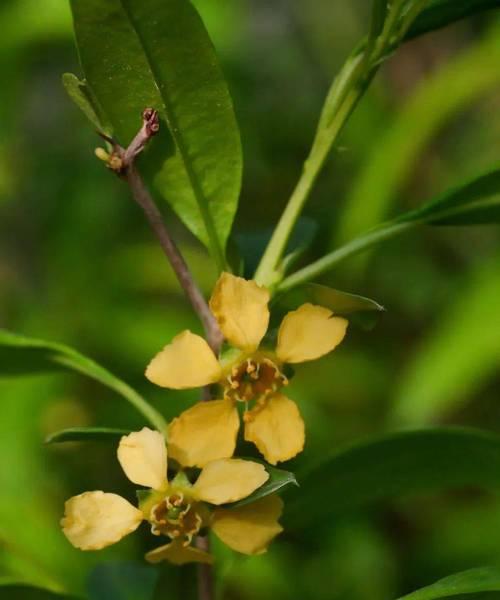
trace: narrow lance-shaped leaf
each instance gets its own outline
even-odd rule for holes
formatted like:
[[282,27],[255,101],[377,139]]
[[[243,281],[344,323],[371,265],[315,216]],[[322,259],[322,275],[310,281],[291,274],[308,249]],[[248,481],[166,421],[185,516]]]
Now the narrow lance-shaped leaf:
[[108,134],[111,134],[111,128],[105,121],[101,111],[97,105],[95,100],[92,96],[90,90],[85,81],[82,81],[72,73],[64,73],[62,79],[63,85],[68,95],[98,131]]
[[403,222],[418,221],[434,225],[475,225],[495,223],[500,223],[500,169],[495,169],[447,192],[441,196],[417,209],[400,216],[396,221]]
[[[298,474],[302,492],[288,499],[286,517],[291,528],[302,530],[311,526],[320,518],[323,522],[337,514],[349,511],[385,498],[394,498],[425,491],[452,489],[467,486],[473,486],[492,491],[500,491],[500,436],[470,428],[451,427],[398,433],[384,436],[354,445],[338,452],[307,473]],[[329,490],[327,498],[324,494],[325,489]],[[317,507],[314,511],[309,510],[311,506]]]
[[158,109],[164,125],[148,151],[147,169],[152,172],[156,186],[192,232],[210,248],[221,267],[225,263],[224,250],[236,209],[240,187],[242,164],[240,139],[231,99],[210,40],[202,22],[191,2],[183,0],[87,0],[71,0],[77,44],[86,79],[122,145],[128,144],[138,130],[143,109],[149,106]]
[[500,569],[497,567],[482,567],[460,572],[444,578],[431,585],[427,586],[407,595],[403,596],[398,600],[435,600],[465,594],[500,591]]
[[266,471],[269,473],[269,479],[260,487],[247,497],[234,503],[227,505],[229,508],[239,506],[250,504],[260,499],[277,492],[291,485],[299,486],[294,473],[273,467],[269,465],[265,464]]
[[383,306],[368,298],[334,289],[323,285],[312,283],[306,283],[277,297],[276,303],[279,319],[288,310],[294,309],[307,302],[329,308],[336,315],[343,316],[365,329],[371,329],[385,310]]
[[5,330],[0,329],[0,376],[7,375],[22,375],[64,369],[81,373],[95,380],[112,389],[127,400],[149,420],[159,431],[166,431],[166,425],[162,416],[133,389],[127,384],[93,361],[70,347],[58,343],[25,337]]
[[46,438],[45,442],[49,444],[55,443],[101,441],[117,443],[122,436],[130,434],[130,430],[102,427],[86,427],[78,428],[69,428],[53,433]]
[[480,13],[484,11],[500,7],[500,0],[433,0],[429,4],[416,19],[408,31],[405,39],[410,39],[426,33],[446,26],[461,19]]

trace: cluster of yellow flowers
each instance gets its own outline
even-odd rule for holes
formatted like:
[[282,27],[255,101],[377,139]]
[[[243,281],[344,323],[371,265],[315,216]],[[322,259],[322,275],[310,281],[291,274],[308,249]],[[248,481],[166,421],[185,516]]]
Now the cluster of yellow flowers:
[[[280,391],[289,383],[283,366],[317,359],[332,350],[343,340],[348,322],[320,305],[305,304],[287,314],[280,325],[275,350],[261,343],[269,327],[269,291],[255,283],[224,272],[218,280],[210,301],[210,308],[230,348],[217,357],[203,338],[188,331],[182,332],[153,359],[146,370],[146,378],[160,386],[173,389],[185,389],[217,384],[220,390],[219,399],[197,403],[172,421],[167,432],[168,448],[163,433],[145,428],[123,437],[118,446],[118,459],[129,481],[150,489],[140,494],[139,509],[115,494],[96,491],[83,493],[67,501],[62,525],[64,533],[74,546],[84,550],[97,550],[114,543],[136,529],[143,520],[150,522],[152,534],[166,537],[170,541],[145,555],[150,562],[165,560],[178,564],[213,561],[211,555],[192,545],[193,537],[211,530],[232,549],[247,554],[261,554],[282,529],[278,521],[284,504],[275,493],[248,503],[238,502],[247,498],[270,478],[263,464],[233,457],[240,425],[238,405],[243,405],[244,440],[254,443],[267,462],[273,464],[291,459],[303,450],[305,437],[304,424],[297,405]],[[168,457],[176,475],[168,482]]]

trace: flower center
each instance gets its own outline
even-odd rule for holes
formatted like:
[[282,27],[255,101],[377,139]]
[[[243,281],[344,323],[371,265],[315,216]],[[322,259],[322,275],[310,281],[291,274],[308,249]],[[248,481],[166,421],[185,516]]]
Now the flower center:
[[226,398],[230,398],[238,401],[245,402],[264,396],[276,391],[283,386],[288,384],[288,380],[275,363],[270,358],[249,358],[244,361],[232,367],[231,372],[226,381],[224,394]]
[[193,536],[199,532],[202,524],[202,518],[198,513],[195,507],[185,499],[184,495],[180,492],[167,497],[159,503],[152,507],[149,520],[151,524],[151,530],[154,535],[165,535],[173,539],[180,539],[184,545],[190,545]]

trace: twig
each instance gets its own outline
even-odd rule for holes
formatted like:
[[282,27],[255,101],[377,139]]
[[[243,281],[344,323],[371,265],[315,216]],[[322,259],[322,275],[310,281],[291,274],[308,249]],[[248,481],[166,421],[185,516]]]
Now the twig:
[[[197,565],[198,583],[198,600],[213,600],[214,596],[214,582],[213,569],[212,565],[201,563]],[[208,536],[204,537],[196,537],[196,546],[201,550],[210,553],[210,541]]]
[[147,107],[143,112],[143,125],[127,148],[125,149],[114,141],[104,136],[114,146],[114,154],[108,162],[109,166],[127,181],[134,199],[142,209],[150,226],[176,275],[179,282],[185,294],[202,323],[207,340],[214,352],[218,353],[222,340],[222,335],[215,319],[212,314],[183,257],[169,233],[166,227],[160,212],[135,165],[135,159],[144,149],[149,141],[159,130],[159,120],[157,111]]

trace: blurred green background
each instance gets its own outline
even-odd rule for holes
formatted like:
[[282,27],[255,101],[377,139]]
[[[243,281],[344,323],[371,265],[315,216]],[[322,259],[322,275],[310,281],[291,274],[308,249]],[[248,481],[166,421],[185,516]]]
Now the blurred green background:
[[[200,329],[126,187],[92,156],[99,139],[64,93],[59,79],[66,70],[79,73],[68,5],[61,0],[3,0],[0,7],[0,326],[31,336],[59,340],[82,350],[137,387],[170,419],[197,396],[153,388],[142,375],[147,362],[180,328]],[[389,310],[372,333],[351,329],[345,342],[332,356],[299,368],[290,393],[299,403],[308,428],[307,449],[297,462],[308,465],[345,444],[382,431],[454,423],[500,431],[500,235],[496,226],[426,229],[393,241],[347,262],[323,280],[331,286],[375,298]],[[319,225],[305,262],[376,224],[498,163],[500,142],[500,21],[493,11],[408,43],[384,66],[343,133],[311,198],[305,214]],[[245,162],[244,184],[235,232],[244,237],[272,227],[296,181],[331,77],[369,25],[369,3],[363,0],[274,0],[196,0],[212,37],[232,92],[242,134]],[[379,600],[395,597],[452,572],[500,561],[500,498],[469,491],[393,500],[328,521],[305,537],[286,531],[265,556],[244,559],[217,548],[221,598],[237,600],[307,598],[314,600]],[[80,593],[93,566],[103,561],[136,559],[153,543],[146,531],[100,553],[82,553],[69,545],[57,526],[66,497],[83,491],[102,488],[134,498],[110,446],[103,444],[44,446],[44,436],[62,427],[93,424],[132,428],[142,426],[142,421],[119,396],[74,374],[0,380],[0,576]],[[209,294],[216,274],[205,252],[165,206],[165,214],[204,291]],[[175,599],[192,587],[193,569],[164,567],[165,585]],[[330,492],[326,484],[323,497],[310,510],[320,512]]]

